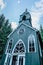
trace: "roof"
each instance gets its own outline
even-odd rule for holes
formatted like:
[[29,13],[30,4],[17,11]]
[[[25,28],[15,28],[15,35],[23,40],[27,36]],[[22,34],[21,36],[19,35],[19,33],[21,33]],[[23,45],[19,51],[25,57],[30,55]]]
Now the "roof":
[[34,28],[30,26],[29,26],[26,24],[22,22],[16,29],[9,34],[7,38],[8,38],[18,29],[21,25],[25,25],[25,26],[30,28],[35,31],[36,31],[38,30]]

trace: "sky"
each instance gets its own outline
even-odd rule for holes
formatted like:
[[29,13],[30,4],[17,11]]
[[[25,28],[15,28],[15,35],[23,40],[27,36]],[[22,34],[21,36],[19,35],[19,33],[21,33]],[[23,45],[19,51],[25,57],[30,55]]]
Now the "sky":
[[43,0],[0,0],[0,15],[3,14],[5,14],[3,15],[7,18],[5,19],[9,19],[10,22],[13,29],[14,30],[18,25],[19,20],[20,16],[25,10],[27,8],[31,15],[32,20],[32,24],[34,28],[39,29],[40,25],[42,25],[43,27]]

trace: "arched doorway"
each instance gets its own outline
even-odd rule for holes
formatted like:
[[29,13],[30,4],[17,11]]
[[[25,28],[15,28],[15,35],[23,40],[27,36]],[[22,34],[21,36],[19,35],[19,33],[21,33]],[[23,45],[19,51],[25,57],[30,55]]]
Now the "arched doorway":
[[25,55],[26,49],[25,45],[21,39],[16,43],[16,45],[14,47],[12,54],[13,52],[12,63],[11,65],[25,65]]

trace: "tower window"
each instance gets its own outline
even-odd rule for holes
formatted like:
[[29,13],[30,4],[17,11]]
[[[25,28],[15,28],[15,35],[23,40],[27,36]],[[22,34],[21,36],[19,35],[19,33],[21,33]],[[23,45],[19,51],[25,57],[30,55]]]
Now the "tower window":
[[26,20],[26,16],[24,15],[22,19],[22,20]]

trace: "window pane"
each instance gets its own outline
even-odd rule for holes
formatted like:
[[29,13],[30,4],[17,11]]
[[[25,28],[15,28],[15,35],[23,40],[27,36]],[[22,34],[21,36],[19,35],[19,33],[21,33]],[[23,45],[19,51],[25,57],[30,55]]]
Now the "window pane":
[[33,48],[34,47],[34,43],[32,43]]
[[10,53],[13,51],[9,50],[9,54]]
[[11,49],[11,45],[10,46],[9,44],[8,49]]
[[30,53],[31,52],[31,48],[29,48]]
[[23,65],[23,57],[20,57],[19,60],[19,65]]
[[29,43],[29,47],[31,47],[31,43]]
[[35,48],[33,46],[32,51],[35,51]]

